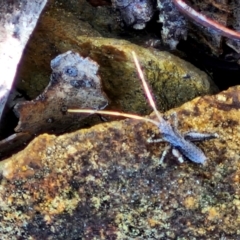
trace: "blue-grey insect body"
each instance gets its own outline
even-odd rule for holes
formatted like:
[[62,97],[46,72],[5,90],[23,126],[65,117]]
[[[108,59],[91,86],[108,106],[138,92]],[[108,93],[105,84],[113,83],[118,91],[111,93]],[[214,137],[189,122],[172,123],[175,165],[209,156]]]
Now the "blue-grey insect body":
[[162,139],[171,144],[172,147],[177,149],[181,153],[190,160],[196,163],[204,163],[207,158],[206,157],[202,150],[192,143],[184,138],[184,135],[182,135],[175,129],[171,126],[169,122],[163,119],[159,125],[159,129],[162,134]]
[[[200,141],[207,140],[218,137],[218,135],[214,133],[213,134],[209,133],[199,133],[195,131],[182,134],[177,130],[176,126],[173,127],[171,124],[160,115],[158,115],[159,120],[159,124],[157,125],[163,137],[159,140],[152,140],[152,142],[158,142],[165,141],[169,143],[173,149],[178,150],[178,154],[184,156],[190,160],[196,163],[203,164],[206,160],[207,158],[201,149],[199,148],[194,144],[192,142],[196,141]],[[163,153],[162,161],[166,154],[166,152]],[[176,117],[174,113],[175,119]]]

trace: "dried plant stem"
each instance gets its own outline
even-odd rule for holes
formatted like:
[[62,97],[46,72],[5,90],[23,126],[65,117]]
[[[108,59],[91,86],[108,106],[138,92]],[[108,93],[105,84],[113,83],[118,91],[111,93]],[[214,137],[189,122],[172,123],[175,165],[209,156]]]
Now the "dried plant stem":
[[240,32],[235,31],[226,27],[219,23],[213,20],[198,12],[192,8],[182,0],[173,0],[173,2],[175,5],[179,10],[181,12],[185,15],[193,20],[198,23],[206,27],[214,29],[216,31],[223,36],[225,36],[225,37],[237,40],[240,40]]

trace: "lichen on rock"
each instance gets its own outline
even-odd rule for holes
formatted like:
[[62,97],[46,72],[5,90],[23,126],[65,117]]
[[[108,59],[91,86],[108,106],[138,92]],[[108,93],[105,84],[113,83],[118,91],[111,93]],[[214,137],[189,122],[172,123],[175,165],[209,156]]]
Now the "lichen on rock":
[[179,123],[179,130],[183,132],[193,129],[202,132],[215,132],[219,134],[219,138],[210,141],[202,142],[198,145],[206,154],[208,159],[205,165],[201,166],[187,161],[180,165],[171,154],[167,155],[165,168],[159,165],[159,156],[165,148],[165,143],[153,144],[148,144],[146,140],[154,134],[160,134],[157,128],[151,124],[129,119],[96,125],[89,129],[84,129],[57,137],[53,135],[44,134],[33,140],[25,150],[0,163],[1,182],[0,189],[1,209],[0,238],[17,239],[21,237],[27,239],[78,239],[130,239],[134,238],[143,239],[167,239],[184,238],[195,239],[206,238],[217,239],[221,236],[230,239],[237,239],[240,227],[239,217],[240,205],[239,197],[240,171],[239,156],[238,152],[240,140],[239,132],[240,120],[240,112],[239,87],[233,87],[227,91],[211,96],[199,97],[177,108],[166,113],[167,117],[174,111],[177,115]]
[[49,84],[46,88],[43,93],[38,96],[35,100],[18,103],[15,107],[15,111],[19,117],[19,121],[18,125],[15,129],[16,132],[25,132],[34,133],[45,132],[51,130],[55,133],[63,132],[67,128],[75,122],[78,122],[87,116],[75,116],[67,114],[67,108],[84,108],[103,109],[108,103],[107,97],[101,88],[101,81],[98,75],[98,71],[99,65],[89,58],[83,58],[77,53],[70,51],[58,56],[51,61],[51,67],[53,71],[51,75],[51,79]]

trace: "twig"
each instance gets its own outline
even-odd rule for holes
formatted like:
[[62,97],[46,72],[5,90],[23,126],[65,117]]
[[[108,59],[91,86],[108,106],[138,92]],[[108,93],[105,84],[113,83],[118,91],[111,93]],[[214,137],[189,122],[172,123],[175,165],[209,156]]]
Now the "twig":
[[198,12],[192,8],[182,0],[173,0],[173,2],[175,5],[179,10],[181,12],[185,15],[193,20],[198,23],[208,28],[212,28],[213,29],[223,36],[225,36],[225,37],[237,40],[240,40],[240,32],[235,31],[226,27],[219,23],[213,20]]

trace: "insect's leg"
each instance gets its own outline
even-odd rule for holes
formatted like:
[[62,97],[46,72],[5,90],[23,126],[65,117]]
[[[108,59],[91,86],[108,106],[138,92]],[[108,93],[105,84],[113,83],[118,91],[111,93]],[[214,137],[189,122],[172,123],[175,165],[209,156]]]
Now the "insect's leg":
[[173,129],[177,131],[178,125],[178,121],[176,112],[175,112],[171,114],[170,117],[173,123],[172,128],[173,126]]
[[163,165],[163,160],[164,162],[165,157],[171,148],[171,146],[167,146],[163,152],[160,159],[159,164],[162,165]]
[[180,151],[175,148],[173,148],[172,151],[173,157],[174,155],[177,159],[179,163],[183,163],[184,162],[184,158]]
[[191,141],[201,141],[208,140],[216,138],[217,138],[220,136],[216,133],[201,133],[194,131],[190,131],[186,133],[184,133],[184,139]]
[[151,137],[147,139],[148,144],[149,143],[153,143],[166,142],[165,140],[161,138],[155,139],[154,139]]

